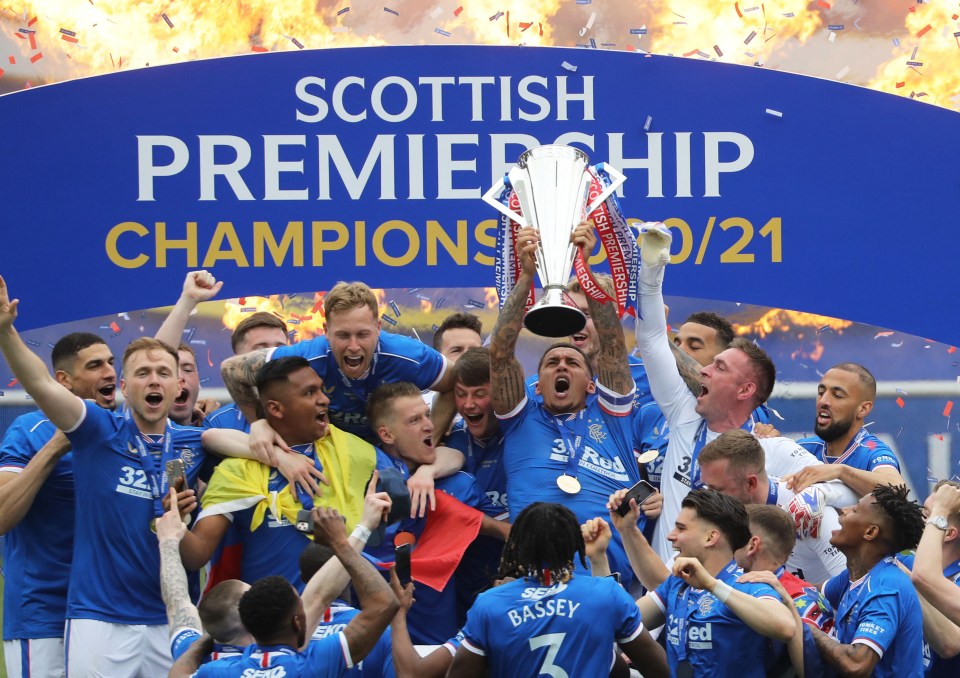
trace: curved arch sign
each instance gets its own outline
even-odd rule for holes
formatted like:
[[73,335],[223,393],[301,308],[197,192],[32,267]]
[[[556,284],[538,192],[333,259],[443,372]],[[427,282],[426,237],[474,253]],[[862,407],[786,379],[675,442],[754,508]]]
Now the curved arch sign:
[[960,116],[953,112],[840,83],[745,67],[638,54],[566,49],[462,46],[357,48],[250,55],[132,71],[42,87],[0,97],[0,197],[5,245],[0,252],[0,271],[24,300],[20,324],[22,329],[165,303],[188,267],[211,268],[238,295],[281,290],[327,289],[339,279],[361,279],[374,286],[492,286],[496,213],[479,199],[526,148],[546,143],[571,144],[625,172],[621,203],[627,218],[665,221],[675,230],[674,261],[668,284],[670,294],[728,299],[836,316],[959,344],[960,314],[930,312],[949,304],[954,292],[960,206]]

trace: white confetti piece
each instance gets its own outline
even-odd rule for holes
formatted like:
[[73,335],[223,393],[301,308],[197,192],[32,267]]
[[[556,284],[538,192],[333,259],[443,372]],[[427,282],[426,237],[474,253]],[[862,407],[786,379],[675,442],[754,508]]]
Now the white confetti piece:
[[836,79],[841,79],[845,77],[850,72],[850,68],[849,67],[845,67],[839,71],[836,75]]
[[764,110],[769,115],[781,118],[783,117],[783,112],[768,108]]
[[564,69],[572,72],[576,72],[578,67],[566,61],[563,61],[561,65]]

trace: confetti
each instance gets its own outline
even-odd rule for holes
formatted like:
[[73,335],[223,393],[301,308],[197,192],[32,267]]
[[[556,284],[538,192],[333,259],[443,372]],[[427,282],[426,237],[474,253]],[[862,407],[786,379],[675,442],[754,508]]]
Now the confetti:
[[816,331],[818,335],[831,331],[831,328],[826,325],[821,327]]
[[596,18],[596,13],[592,12],[589,17],[584,27],[581,28],[579,34],[582,38],[593,26]]
[[783,113],[779,111],[772,109],[768,108],[764,110],[768,114],[772,116],[781,118],[783,117]]
[[383,8],[385,12],[390,13],[396,16],[399,16],[399,12],[390,8],[386,7]]
[[298,325],[301,323],[300,319],[296,318],[291,318],[286,321],[288,325]]
[[499,11],[494,15],[490,17],[489,16],[489,21],[495,21],[499,19],[504,16],[504,12],[500,11]]
[[917,36],[919,38],[926,34],[926,33],[932,29],[932,25],[928,24],[926,26],[918,31]]
[[214,363],[211,356],[211,349],[208,349],[207,354],[207,362],[209,367],[213,367]]
[[202,346],[206,346],[208,342],[204,339],[193,339],[195,340],[190,340],[188,343],[192,345]]
[[485,308],[485,304],[483,302],[473,299],[468,299],[467,306],[479,309]]
[[828,29],[832,31],[840,31],[844,30],[844,24],[830,24],[829,26],[828,24]]
[[831,43],[835,42],[836,38],[836,33],[830,30],[829,35],[829,40]]
[[695,49],[683,54],[684,57],[689,57],[691,56],[699,53],[699,49]]
[[947,402],[943,411],[943,416],[946,417],[950,417],[953,405],[953,401],[947,401]]
[[38,52],[30,57],[30,59],[31,63],[35,63],[41,59],[43,58],[43,56],[42,52]]
[[900,42],[898,38],[893,38],[892,40],[895,47],[899,47],[900,46]]
[[7,388],[10,388],[14,386],[18,383],[18,379],[14,378],[7,384]]
[[902,397],[898,396],[895,402],[901,409],[905,407],[905,402]]
[[269,51],[270,50],[266,48],[261,46],[255,45],[251,47],[251,51],[259,53],[265,53]]
[[630,29],[630,34],[639,35],[646,35],[647,33],[647,29],[645,25],[639,28]]
[[25,340],[25,343],[31,346],[38,347],[40,346],[40,342],[39,342],[32,340]]
[[242,313],[251,313],[256,311],[256,307],[244,307],[240,309]]
[[441,35],[445,37],[450,37],[451,33],[438,27],[434,29],[434,32]]
[[891,347],[898,348],[902,346],[904,342],[904,340],[899,341],[901,342],[891,344]]
[[439,330],[439,326],[435,324],[433,324],[432,327],[434,332],[438,331]]
[[590,38],[590,44],[591,48],[595,49],[597,48],[597,44],[594,38]]
[[858,17],[854,22],[854,26],[858,31],[862,31],[862,30],[859,25],[859,21],[862,20]]
[[910,395],[904,390],[899,388],[895,388],[895,391],[899,394],[906,396]]
[[891,336],[895,333],[891,331],[881,331],[876,334],[874,338],[875,340],[879,338]]
[[915,46],[911,54],[910,60],[915,60],[918,52],[919,50],[919,46]]
[[350,11],[350,7],[348,6],[338,10],[337,15],[342,15],[349,12]]
[[161,13],[161,17],[165,22],[168,26],[169,28],[173,28],[174,26],[173,22],[171,20],[166,13]]
[[463,11],[463,7],[461,5],[454,10],[454,14],[455,16],[459,16],[462,12]]
[[645,122],[643,127],[644,131],[649,131],[652,124],[652,116],[648,115],[646,118]]
[[900,82],[895,83],[895,88],[901,88],[905,86],[905,82],[902,81]]
[[564,69],[572,72],[576,72],[577,68],[578,67],[566,61],[563,61],[561,65]]
[[388,323],[389,324],[395,326],[398,324],[397,320],[390,316],[386,314],[382,314],[381,319]]
[[414,294],[420,291],[423,288],[410,288],[406,290],[407,293]]
[[921,67],[923,66],[923,62],[915,61],[907,61],[906,64],[908,66],[917,67]]
[[443,304],[445,300],[445,297],[440,297],[435,306],[435,308],[439,309]]
[[290,39],[292,43],[298,47],[300,49],[304,49],[304,45],[296,38],[295,37],[291,37]]
[[787,18],[794,18],[796,13],[790,12],[786,13],[783,13],[782,15]]
[[2,78],[5,72],[3,68],[0,68],[0,78]]
[[413,334],[417,341],[422,341],[416,329],[412,327],[411,330]]
[[955,353],[957,350],[957,348],[953,346],[951,346],[947,349],[947,353],[950,354]]
[[819,7],[826,9],[831,9],[831,4],[825,0],[818,0],[817,3]]
[[395,316],[399,318],[402,314],[398,306],[395,301],[389,301],[389,305]]
[[718,45],[715,44],[713,47],[714,50],[718,56],[719,57],[723,57],[723,54],[721,50]]
[[751,31],[750,33],[744,41],[744,44],[749,44],[756,36],[757,35],[756,31]]

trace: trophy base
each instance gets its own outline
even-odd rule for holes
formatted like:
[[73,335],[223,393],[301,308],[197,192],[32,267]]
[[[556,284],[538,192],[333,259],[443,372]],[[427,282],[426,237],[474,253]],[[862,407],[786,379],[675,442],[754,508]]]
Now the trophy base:
[[586,316],[572,301],[563,289],[558,287],[544,289],[544,295],[525,315],[523,322],[525,328],[537,335],[552,338],[568,337],[581,331],[586,326]]

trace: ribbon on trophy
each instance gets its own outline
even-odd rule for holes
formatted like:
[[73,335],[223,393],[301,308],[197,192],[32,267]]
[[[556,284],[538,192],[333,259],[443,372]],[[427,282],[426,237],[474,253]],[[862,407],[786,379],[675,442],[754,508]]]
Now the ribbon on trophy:
[[[499,218],[494,265],[495,273],[495,284],[499,299],[499,305],[500,309],[515,286],[521,270],[516,244],[517,240],[517,233],[522,226],[502,213]],[[509,209],[521,214],[520,202],[507,177],[505,176],[503,189],[496,199]],[[534,285],[532,281],[524,310],[529,310],[535,302]]]
[[[587,218],[593,221],[600,241],[604,248],[610,268],[616,299],[611,298],[598,283],[584,260],[582,251],[578,249],[574,261],[574,271],[581,288],[586,296],[600,303],[616,302],[620,318],[626,313],[640,318],[638,289],[640,252],[633,232],[623,215],[614,191]],[[613,183],[602,162],[589,170],[592,176],[589,198],[592,203],[605,189]]]

